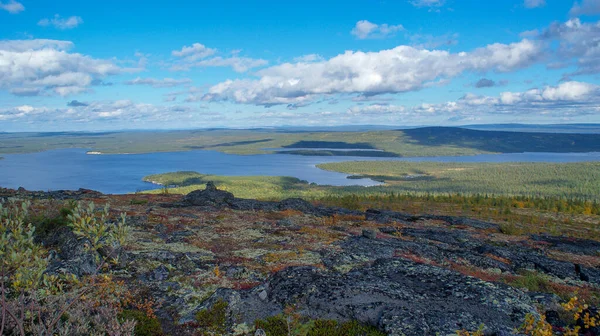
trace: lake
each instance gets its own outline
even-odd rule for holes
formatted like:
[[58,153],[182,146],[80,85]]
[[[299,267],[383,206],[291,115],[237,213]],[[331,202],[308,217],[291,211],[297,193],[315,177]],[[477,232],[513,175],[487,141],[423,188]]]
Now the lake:
[[0,161],[0,187],[11,188],[23,187],[29,190],[52,190],[85,188],[107,193],[121,194],[158,188],[157,186],[141,180],[146,175],[177,171],[195,171],[205,174],[228,175],[251,175],[290,176],[318,184],[343,186],[348,185],[372,186],[380,183],[367,179],[347,179],[347,174],[326,171],[315,168],[316,164],[342,161],[391,160],[459,162],[569,162],[600,161],[600,153],[534,153],[492,154],[452,157],[384,158],[303,156],[279,154],[249,155],[234,155],[211,151],[197,151],[141,154],[117,154],[87,155],[85,149],[61,149],[36,153],[3,155],[4,159]]

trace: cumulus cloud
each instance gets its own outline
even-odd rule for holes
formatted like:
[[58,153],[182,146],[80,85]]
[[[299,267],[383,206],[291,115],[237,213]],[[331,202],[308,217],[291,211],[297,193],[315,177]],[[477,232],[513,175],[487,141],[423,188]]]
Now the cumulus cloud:
[[9,41],[0,41],[0,89],[12,90],[16,94],[27,92],[48,93],[52,92],[63,96],[85,92],[92,83],[96,80],[125,71],[111,61],[93,58],[82,54],[68,52],[73,44],[67,41],[43,40],[13,40]]
[[220,56],[198,62],[193,66],[202,67],[231,67],[234,71],[242,73],[247,71],[250,69],[267,65],[269,63],[265,60],[261,59],[255,59],[244,57],[238,57],[236,56],[227,58],[223,58]]
[[33,96],[37,96],[41,94],[42,90],[38,88],[12,88],[11,90],[10,88],[10,93],[16,96],[28,97]]
[[430,103],[424,103],[413,106],[407,106],[380,102],[369,104],[360,104],[350,107],[344,111],[319,111],[307,113],[298,112],[292,113],[274,110],[262,113],[257,118],[245,120],[250,124],[255,123],[258,118],[262,123],[271,122],[279,125],[284,122],[287,124],[312,125],[375,124],[388,125],[398,124],[409,125],[453,124],[486,120],[492,117],[496,120],[538,122],[542,120],[549,122],[555,122],[568,120],[583,121],[593,114],[600,115],[600,87],[592,84],[577,82],[566,82],[559,85],[533,89],[522,92],[506,92],[497,96],[485,96],[469,93],[457,100],[434,104]]
[[113,120],[136,122],[158,122],[175,121],[190,118],[199,114],[210,114],[210,112],[202,111],[198,108],[187,106],[166,106],[140,103],[136,103],[130,100],[105,101],[85,103],[74,100],[67,104],[67,108],[59,108],[37,107],[26,105],[9,108],[0,108],[0,121],[25,122],[66,121],[70,123],[78,123],[101,122]]
[[522,92],[503,92],[498,97],[474,95],[470,93],[465,95],[458,100],[435,104],[424,103],[413,107],[387,104],[373,104],[365,106],[358,105],[349,108],[346,113],[356,117],[386,117],[397,122],[409,121],[413,122],[421,120],[428,124],[435,120],[440,121],[459,121],[474,120],[493,115],[503,115],[512,118],[530,117],[538,120],[542,116],[556,120],[583,116],[600,113],[600,87],[592,84],[579,82],[566,82],[558,85],[532,89]]
[[256,75],[261,78],[254,80],[246,79],[228,80],[211,87],[202,99],[208,101],[230,101],[239,103],[269,106],[273,105],[302,103],[313,99],[317,96],[344,93],[356,93],[367,96],[389,93],[397,93],[418,90],[456,76],[466,71],[488,71],[507,72],[528,66],[536,62],[541,54],[541,47],[537,42],[526,40],[511,44],[494,44],[468,52],[452,53],[445,51],[420,49],[408,46],[399,46],[395,48],[376,52],[347,51],[328,60],[310,63],[286,63],[257,71]]
[[542,89],[532,89],[521,93],[507,92],[502,93],[500,97],[500,102],[504,104],[513,104],[525,102],[530,103],[553,102],[566,102],[583,103],[587,102],[587,98],[591,98],[592,93],[598,93],[598,86],[592,84],[574,81],[561,83],[557,86],[548,86]]
[[584,0],[580,1],[577,1],[571,9],[570,14],[571,16],[594,15],[600,14],[600,0]]
[[177,57],[184,58],[186,61],[191,62],[208,57],[209,56],[213,55],[218,51],[215,49],[209,48],[202,44],[198,43],[195,43],[190,46],[185,46],[180,50],[176,50],[172,51],[172,55]]
[[185,71],[195,67],[231,67],[234,71],[242,73],[247,71],[253,68],[263,66],[269,63],[265,60],[238,56],[239,52],[238,50],[232,53],[233,56],[225,58],[218,56],[209,58],[217,53],[217,49],[209,48],[199,43],[195,43],[191,46],[185,46],[180,50],[172,51],[172,55],[179,58],[179,59],[176,63],[171,65],[170,69],[173,71]]
[[556,51],[556,56],[560,60],[555,64],[559,64],[563,67],[573,64],[579,67],[577,71],[568,75],[594,74],[600,72],[600,21],[595,23],[582,23],[577,17],[564,23],[554,23],[536,36],[541,40],[554,41],[558,41],[558,47]]
[[352,29],[351,34],[355,36],[359,39],[365,39],[384,38],[392,36],[396,33],[404,30],[404,27],[401,25],[375,24],[366,20],[362,20],[357,22],[354,28]]
[[537,8],[542,7],[546,5],[546,0],[525,0],[524,2],[524,6],[527,8]]
[[28,105],[24,105],[11,108],[0,109],[0,121],[9,121],[21,119],[30,118],[34,115],[41,114],[45,113],[47,109],[43,108],[36,108],[32,106]]
[[72,29],[78,26],[83,23],[82,17],[76,16],[72,16],[68,18],[64,18],[60,17],[61,16],[57,14],[51,19],[46,18],[39,21],[38,25],[43,27],[52,26],[56,28],[61,30]]
[[0,40],[0,51],[23,52],[40,49],[54,49],[62,51],[65,51],[73,47],[73,43],[69,41],[54,40],[46,39],[32,39],[30,40]]
[[11,0],[7,2],[0,2],[0,9],[8,12],[12,14],[16,14],[25,10],[25,8],[21,3],[14,0]]
[[160,88],[173,87],[181,85],[191,84],[192,80],[187,78],[181,79],[166,78],[162,79],[148,78],[143,78],[137,77],[137,78],[125,82],[125,84],[130,85],[146,85],[151,86],[155,88]]

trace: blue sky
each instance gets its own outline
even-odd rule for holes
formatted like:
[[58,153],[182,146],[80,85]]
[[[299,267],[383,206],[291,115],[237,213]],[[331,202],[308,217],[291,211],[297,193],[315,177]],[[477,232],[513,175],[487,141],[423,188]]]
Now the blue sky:
[[553,123],[600,122],[600,0],[517,0],[495,1],[453,0],[317,1],[290,2],[225,0],[217,2],[183,1],[104,1],[100,3],[81,1],[0,0],[0,131],[41,131],[274,126],[291,125],[310,126],[364,124],[399,125],[456,125],[480,123]]

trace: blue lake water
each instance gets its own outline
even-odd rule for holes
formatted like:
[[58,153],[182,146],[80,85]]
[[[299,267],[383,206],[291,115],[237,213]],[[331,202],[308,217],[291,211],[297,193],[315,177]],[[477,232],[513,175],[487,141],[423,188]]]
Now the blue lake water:
[[195,171],[206,174],[229,175],[251,175],[290,176],[324,185],[354,185],[371,186],[379,183],[366,179],[357,180],[347,179],[345,174],[320,170],[314,166],[321,163],[348,161],[385,160],[459,162],[569,162],[600,161],[600,153],[531,153],[495,154],[455,157],[397,158],[336,157],[286,155],[282,154],[248,155],[233,155],[212,151],[197,151],[141,154],[87,155],[85,149],[61,149],[36,153],[24,154],[2,155],[4,159],[0,161],[0,187],[11,188],[23,187],[29,190],[53,190],[86,188],[100,191],[104,193],[126,193],[157,188],[157,186],[140,180],[146,175],[184,170]]

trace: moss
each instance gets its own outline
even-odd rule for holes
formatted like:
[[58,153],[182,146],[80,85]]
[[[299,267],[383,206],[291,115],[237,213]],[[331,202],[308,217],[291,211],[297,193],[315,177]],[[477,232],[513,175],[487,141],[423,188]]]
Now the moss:
[[279,315],[269,317],[264,320],[259,320],[255,321],[255,325],[257,329],[261,329],[264,330],[267,336],[288,336],[288,329],[287,322],[284,316]]
[[119,318],[123,321],[128,320],[135,320],[136,322],[134,333],[134,335],[139,336],[157,336],[164,335],[162,329],[160,322],[157,318],[153,317],[148,317],[144,312],[137,310],[125,310],[119,314]]
[[142,199],[131,199],[130,204],[131,205],[146,205],[148,202],[148,200]]
[[526,270],[522,272],[521,276],[517,278],[509,283],[512,287],[525,288],[529,291],[536,292],[551,292],[552,290],[549,280],[541,274],[537,272],[533,271]]
[[313,328],[307,333],[307,336],[385,336],[386,334],[381,332],[373,326],[364,325],[356,321],[350,321],[340,324],[336,321],[332,320],[315,320]]
[[[309,320],[303,323],[293,323],[291,334],[301,336],[385,336],[386,334],[381,332],[374,327],[361,324],[357,321],[349,321],[341,324],[334,320]],[[285,315],[276,315],[263,320],[257,320],[255,323],[256,328],[264,330],[267,336],[289,336],[288,325]]]
[[47,217],[42,215],[31,217],[27,221],[35,224],[35,232],[36,236],[41,237],[46,237],[50,233],[54,231],[59,228],[68,226],[69,221],[68,216],[72,214],[72,210],[68,208],[61,208],[59,211],[59,215],[52,217]]
[[228,303],[220,299],[215,302],[211,308],[199,311],[196,315],[196,321],[199,327],[211,332],[222,334],[226,333],[226,315],[227,311]]
[[508,235],[522,235],[524,231],[519,228],[513,223],[502,223],[504,224],[500,224],[500,228],[499,228],[502,233]]

